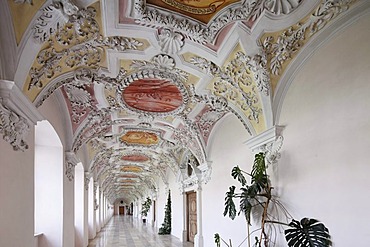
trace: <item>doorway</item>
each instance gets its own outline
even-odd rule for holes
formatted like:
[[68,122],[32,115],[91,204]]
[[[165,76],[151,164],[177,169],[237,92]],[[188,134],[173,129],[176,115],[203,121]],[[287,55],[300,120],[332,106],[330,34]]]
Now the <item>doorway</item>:
[[192,191],[194,192],[188,192],[187,195],[187,225],[188,241],[194,243],[194,238],[197,233],[197,209],[196,192]]
[[119,206],[119,215],[124,215],[125,209],[125,207],[123,206]]

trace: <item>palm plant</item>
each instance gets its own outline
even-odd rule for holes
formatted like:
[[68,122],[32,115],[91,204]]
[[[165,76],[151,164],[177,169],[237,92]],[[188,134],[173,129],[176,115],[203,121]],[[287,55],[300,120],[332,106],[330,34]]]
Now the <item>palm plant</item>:
[[[276,224],[288,227],[285,231],[285,236],[288,246],[293,247],[327,247],[332,245],[328,229],[323,224],[314,219],[304,218],[300,221],[292,219],[290,223],[281,222],[275,218],[269,211],[270,208],[279,208],[286,216],[286,218],[291,218],[290,215],[282,205],[272,194],[273,188],[269,179],[265,162],[265,153],[257,153],[255,158],[251,173],[248,173],[242,170],[237,166],[233,168],[231,174],[234,179],[238,180],[241,185],[240,192],[236,192],[236,186],[231,186],[225,197],[225,205],[224,216],[228,215],[232,220],[238,215],[243,214],[248,224],[248,242],[250,247],[250,238],[249,227],[251,223],[252,216],[256,216],[260,222],[260,236],[255,238],[254,246],[260,247],[263,246],[267,247],[273,245],[270,237],[271,231],[269,230],[272,224]],[[215,234],[215,242],[218,247],[221,247],[221,240],[226,246],[232,247],[231,241],[228,243],[221,238],[219,234]],[[237,214],[236,206],[233,199],[239,199],[239,211]],[[249,175],[252,184],[248,185],[245,175]]]

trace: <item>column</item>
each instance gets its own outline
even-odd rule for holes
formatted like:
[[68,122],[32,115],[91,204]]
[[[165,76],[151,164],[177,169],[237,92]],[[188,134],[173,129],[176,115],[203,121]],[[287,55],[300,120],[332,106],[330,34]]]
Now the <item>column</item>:
[[202,185],[200,181],[198,181],[198,186],[196,190],[197,202],[197,233],[195,236],[194,243],[194,247],[203,247],[204,245],[204,243],[202,231]]
[[95,204],[97,189],[97,183],[92,180],[94,179],[90,179],[89,185],[88,208],[88,213],[89,231],[88,238],[91,239],[95,238],[96,234],[96,219],[95,208]]
[[84,237],[83,242],[85,247],[86,246],[88,245],[89,229],[89,190],[90,178],[90,174],[87,172],[85,172],[84,175],[84,216]]
[[188,234],[187,229],[187,197],[186,192],[182,189],[181,193],[183,197],[183,230],[181,238],[182,243],[183,242],[187,242],[187,238]]
[[74,218],[74,183],[75,167],[79,161],[76,156],[74,152],[67,151],[65,154],[64,176],[63,177],[63,246],[67,247],[74,246],[75,235]]

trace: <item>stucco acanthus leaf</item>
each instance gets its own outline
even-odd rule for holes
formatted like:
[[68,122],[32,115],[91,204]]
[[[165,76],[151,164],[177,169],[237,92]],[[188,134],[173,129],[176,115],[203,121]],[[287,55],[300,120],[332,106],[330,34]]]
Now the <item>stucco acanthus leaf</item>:
[[87,192],[89,190],[89,186],[91,175],[87,172],[85,172],[84,177],[84,187]]
[[92,98],[89,92],[83,87],[79,87],[75,86],[72,84],[68,84],[64,86],[65,91],[70,102],[72,109],[72,121],[75,123],[79,123],[84,115],[87,113],[87,109],[92,106],[90,106],[92,102]]
[[101,136],[110,131],[112,126],[111,113],[111,109],[103,108],[101,109],[95,109],[90,112],[83,127],[84,128],[79,129],[78,133],[75,135],[72,147],[75,153],[83,144],[96,137]]
[[266,9],[276,15],[280,15],[287,14],[297,8],[301,0],[270,0],[266,1],[258,0],[243,0],[240,4],[234,5],[229,8],[222,10],[218,13],[216,15],[208,25],[189,20],[185,18],[181,18],[167,13],[163,13],[155,9],[152,9],[147,6],[145,0],[136,0],[134,7],[136,22],[146,26],[159,27],[165,26],[173,30],[181,33],[186,38],[202,44],[213,42],[218,34],[224,27],[233,22],[241,20],[248,21],[255,21],[263,12]]
[[265,153],[265,157],[267,164],[268,165],[272,165],[277,163],[278,159],[280,159],[281,156],[280,151],[283,144],[283,137],[281,136],[277,136],[279,137],[276,137],[275,141],[269,143],[261,147],[261,151],[264,151]]
[[51,35],[52,35],[59,30],[63,28],[68,21],[72,15],[76,15],[79,9],[76,5],[75,5],[69,0],[56,0],[51,4],[43,9],[42,8],[42,13],[40,17],[36,19],[36,24],[33,29],[34,29],[34,37],[38,42],[42,43],[49,39]]
[[184,39],[185,39],[183,35],[179,32],[173,31],[172,29],[166,28],[165,28],[158,30],[159,44],[161,48],[161,51],[167,54],[175,54],[179,52],[185,44]]
[[304,22],[291,27],[284,31],[276,38],[269,36],[265,37],[262,43],[263,54],[266,54],[270,64],[269,67],[270,72],[275,75],[281,75],[283,64],[289,60],[291,60],[294,54],[298,52],[308,39],[323,28],[332,20],[340,14],[348,9],[357,0],[326,0],[320,4],[316,10],[312,13],[308,19]]
[[[216,78],[213,86],[215,94],[223,97],[233,102],[243,110],[250,109],[249,119],[258,123],[260,114],[263,111],[255,105],[258,103],[258,98],[256,94],[253,90],[253,79],[251,76],[251,72],[249,68],[253,65],[248,63],[257,59],[248,59],[242,52],[238,52],[233,60],[231,60],[223,69],[212,62],[200,57],[193,57],[189,62]],[[255,76],[263,85],[267,84],[266,78],[261,76],[261,72]],[[243,87],[248,87],[252,89],[248,92],[243,89]],[[260,72],[260,68],[256,67],[256,72]],[[240,97],[243,100],[236,100]],[[261,86],[261,89],[267,87]]]
[[[105,49],[111,49],[119,51],[129,50],[135,50],[144,44],[135,39],[118,36],[106,37],[100,36],[99,26],[95,20],[95,11],[93,8],[81,9],[81,10],[70,18],[68,23],[55,32],[55,38],[50,37],[48,44],[38,55],[36,59],[37,64],[31,68],[30,73],[31,80],[28,89],[32,89],[33,87],[42,88],[44,85],[44,81],[51,79],[62,70],[61,67],[74,68],[82,66],[88,66],[94,68],[98,68],[103,56]],[[56,49],[54,45],[55,41],[59,44],[61,48]]]
[[76,164],[77,166],[78,161],[74,153],[72,152],[66,152],[65,155],[65,174],[69,181],[73,181],[74,179],[74,171]]
[[5,141],[12,145],[14,151],[19,151],[17,150],[24,151],[29,148],[27,144],[26,145],[25,139],[30,129],[29,123],[28,123],[27,119],[19,115],[4,104],[0,103],[0,134],[2,134]]

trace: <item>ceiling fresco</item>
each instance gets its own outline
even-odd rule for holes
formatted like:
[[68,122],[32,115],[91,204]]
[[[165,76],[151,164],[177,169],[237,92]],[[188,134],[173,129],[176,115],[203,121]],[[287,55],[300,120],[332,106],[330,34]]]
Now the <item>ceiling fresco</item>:
[[78,154],[86,154],[85,172],[100,186],[112,202],[118,199],[123,199],[128,202],[142,197],[148,191],[153,194],[158,193],[158,183],[168,184],[169,172],[178,179],[180,190],[198,183],[207,183],[212,175],[212,159],[209,155],[212,144],[212,136],[225,117],[232,114],[242,123],[246,131],[245,139],[265,132],[275,125],[274,109],[280,85],[287,82],[283,78],[302,50],[339,16],[361,1],[351,0],[319,0],[315,1],[299,0],[208,0],[204,1],[192,0],[52,0],[7,0],[15,28],[15,37],[20,49],[27,46],[27,54],[31,54],[24,75],[23,92],[36,107],[40,107],[52,95],[65,102],[63,116],[67,116],[66,120],[70,143],[65,149]]
[[177,87],[171,82],[166,80],[148,79],[144,79],[142,80],[137,80],[131,83],[124,91],[122,95],[125,103],[129,106],[136,109],[149,112],[160,112],[160,113],[173,111],[182,105],[182,98],[181,93]]

